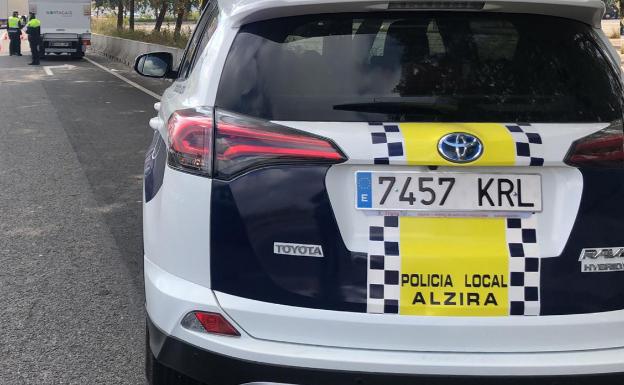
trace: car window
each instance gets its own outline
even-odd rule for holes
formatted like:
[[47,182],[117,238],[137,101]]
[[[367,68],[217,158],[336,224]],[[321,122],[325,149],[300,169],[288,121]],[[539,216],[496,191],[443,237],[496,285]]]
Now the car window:
[[210,5],[213,8],[207,22],[205,30],[201,38],[190,67],[189,72],[190,73],[194,67],[197,60],[199,58],[212,37],[217,28],[220,14],[216,0]]
[[470,13],[466,12],[387,13],[316,15],[282,18],[248,24],[241,28],[230,50],[219,87],[216,105],[231,111],[271,120],[338,121],[398,121],[591,122],[612,121],[622,118],[622,89],[620,81],[591,27],[569,19],[539,15]]
[[191,71],[197,59],[200,55],[212,36],[217,26],[219,11],[216,1],[212,1],[207,7],[199,21],[189,43],[188,43],[186,51],[179,68],[179,78],[186,78]]

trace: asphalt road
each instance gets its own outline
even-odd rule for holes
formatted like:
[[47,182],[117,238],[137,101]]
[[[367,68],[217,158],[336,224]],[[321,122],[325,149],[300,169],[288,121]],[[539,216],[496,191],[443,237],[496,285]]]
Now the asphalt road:
[[[142,267],[141,203],[143,159],[153,133],[147,122],[154,114],[153,105],[157,100],[86,61],[59,60],[45,61],[41,65],[56,66],[67,64],[72,67],[48,68],[28,66],[29,57],[8,57],[4,48],[0,56],[0,384],[143,384],[144,321]],[[91,58],[130,77],[159,94],[166,86],[165,82],[139,80],[124,67],[96,56]]]

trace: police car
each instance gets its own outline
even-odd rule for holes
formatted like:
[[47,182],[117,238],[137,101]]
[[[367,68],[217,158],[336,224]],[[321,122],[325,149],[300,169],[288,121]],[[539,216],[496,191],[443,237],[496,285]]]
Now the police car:
[[624,169],[622,74],[618,57],[599,28],[604,6],[600,0],[472,1],[302,0],[217,0],[205,9],[178,67],[169,53],[157,52],[138,56],[135,67],[141,75],[176,79],[156,106],[159,115],[149,123],[156,131],[145,161],[144,199],[145,283],[148,321],[147,372],[151,384],[200,383],[223,385],[266,383],[318,385],[441,383],[446,377],[481,384],[531,380],[539,383],[622,383],[624,368]]

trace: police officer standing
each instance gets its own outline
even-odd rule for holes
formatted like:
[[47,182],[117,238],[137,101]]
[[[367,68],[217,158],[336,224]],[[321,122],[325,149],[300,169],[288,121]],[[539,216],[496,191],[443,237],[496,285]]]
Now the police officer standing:
[[10,41],[9,49],[10,55],[22,56],[21,51],[21,30],[23,27],[21,20],[18,16],[18,12],[16,10],[8,20],[8,33]]
[[28,65],[38,65],[40,64],[39,60],[41,40],[41,22],[36,17],[35,13],[31,12],[30,15],[30,19],[26,26],[27,28],[28,39],[31,51],[32,57],[32,62]]

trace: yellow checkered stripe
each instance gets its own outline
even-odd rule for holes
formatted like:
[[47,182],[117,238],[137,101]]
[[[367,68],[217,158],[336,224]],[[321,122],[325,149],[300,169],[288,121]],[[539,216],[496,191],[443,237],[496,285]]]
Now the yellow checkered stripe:
[[540,265],[536,219],[534,215],[526,218],[437,218],[382,216],[369,216],[369,227],[367,309],[369,313],[429,316],[535,316],[540,314]]
[[[531,124],[467,123],[370,123],[369,128],[371,140],[371,152],[375,164],[419,165],[426,166],[469,166],[473,167],[484,166],[544,166],[544,160],[541,135]],[[465,164],[452,163],[442,157],[437,151],[438,143],[442,137],[451,133],[465,133],[473,135],[480,139],[484,147],[482,156],[475,161]]]
[[[449,218],[369,216],[367,312],[374,313],[432,316],[502,316],[517,315],[534,316],[540,314],[540,265],[536,215],[523,218]],[[412,123],[392,124],[370,123],[372,152],[375,164],[438,166],[542,166],[545,162],[541,152],[541,135],[529,124],[461,123]],[[479,138],[484,146],[483,155],[475,161],[467,164],[450,163],[437,152],[439,139],[454,132],[471,134]]]

